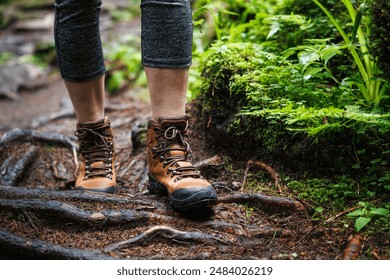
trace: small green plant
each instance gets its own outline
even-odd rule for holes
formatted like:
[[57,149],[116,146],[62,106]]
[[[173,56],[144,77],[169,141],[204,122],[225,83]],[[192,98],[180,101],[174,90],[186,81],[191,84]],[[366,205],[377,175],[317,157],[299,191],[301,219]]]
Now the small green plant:
[[[334,76],[329,66],[329,61],[336,55],[340,54],[343,47],[333,44],[327,44],[328,39],[323,40],[317,40],[305,41],[309,44],[291,48],[283,52],[282,55],[286,58],[290,57],[293,54],[297,54],[299,63],[297,68],[302,78],[303,84],[314,76],[321,72],[325,73],[325,77],[331,78],[335,82],[340,85],[340,81]],[[315,44],[311,45],[310,42],[315,42]]]
[[378,216],[389,217],[390,213],[389,209],[383,208],[377,208],[375,207],[371,204],[367,202],[359,202],[358,204],[361,208],[357,209],[346,216],[356,218],[354,227],[356,232],[358,232],[362,230],[368,223],[372,221],[372,219]]
[[315,221],[319,221],[321,218],[322,214],[324,210],[325,209],[321,207],[317,207],[313,210],[315,211],[313,215],[312,216],[312,220]]
[[244,210],[245,216],[246,219],[249,220],[251,219],[253,211],[254,211],[254,208],[252,207],[248,204],[244,204],[239,206]]
[[[348,36],[345,29],[336,19],[330,11],[317,0],[313,0],[314,3],[319,6],[329,19],[343,38],[344,42],[359,70],[359,75],[355,75],[349,78],[344,79],[345,83],[351,86],[356,86],[359,90],[366,101],[368,106],[374,108],[378,107],[382,97],[388,91],[388,84],[377,77],[380,71],[372,57],[370,57],[367,45],[367,35],[363,30],[361,26],[361,22],[363,15],[367,8],[366,2],[362,3],[357,11],[350,0],[341,0],[348,11],[353,27],[352,35]],[[355,39],[356,35],[358,40],[358,45],[355,44]]]

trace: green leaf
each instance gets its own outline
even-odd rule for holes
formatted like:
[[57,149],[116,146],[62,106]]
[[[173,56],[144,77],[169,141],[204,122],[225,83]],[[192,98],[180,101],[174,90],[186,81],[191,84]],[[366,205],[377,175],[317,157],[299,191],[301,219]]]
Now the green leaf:
[[361,216],[365,214],[363,210],[362,209],[358,209],[352,212],[347,215],[348,217],[352,217]]
[[319,54],[314,50],[310,50],[306,51],[299,53],[299,62],[304,65],[310,64],[311,63],[315,61],[318,61],[320,58]]
[[324,61],[325,66],[331,58],[336,55],[341,53],[340,48],[339,46],[328,46],[323,50],[321,52],[321,56]]
[[280,23],[274,21],[274,23],[273,21],[270,27],[270,30],[267,36],[267,40],[278,32],[281,28],[281,27]]
[[323,67],[309,67],[311,68],[307,68],[304,74],[304,78],[305,80],[309,80],[311,77],[320,72],[323,70]]
[[359,217],[355,222],[355,231],[358,232],[371,221],[371,218],[363,217]]
[[390,181],[390,172],[386,172],[385,174],[386,175],[380,178],[379,179],[380,182]]
[[193,22],[194,27],[202,25],[204,23],[204,19],[201,19]]
[[385,216],[389,215],[390,211],[390,210],[383,208],[371,208],[370,210],[370,214],[374,214],[378,215]]
[[376,159],[369,161],[371,162],[369,163],[374,165],[380,162],[381,160],[381,158],[376,158]]
[[359,200],[358,205],[364,207],[368,207],[369,205],[369,203],[368,202],[360,201]]
[[356,37],[357,32],[361,22],[363,14],[366,10],[367,9],[367,5],[364,1],[359,7],[358,12],[356,13],[354,25],[352,34],[351,39],[351,43],[353,43]]

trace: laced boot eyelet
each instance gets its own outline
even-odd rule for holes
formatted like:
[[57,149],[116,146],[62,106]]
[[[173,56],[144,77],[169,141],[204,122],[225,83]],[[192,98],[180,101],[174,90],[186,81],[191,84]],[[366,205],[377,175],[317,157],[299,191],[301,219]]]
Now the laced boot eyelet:
[[182,176],[178,176],[178,177],[174,179],[174,182],[176,182],[182,179]]

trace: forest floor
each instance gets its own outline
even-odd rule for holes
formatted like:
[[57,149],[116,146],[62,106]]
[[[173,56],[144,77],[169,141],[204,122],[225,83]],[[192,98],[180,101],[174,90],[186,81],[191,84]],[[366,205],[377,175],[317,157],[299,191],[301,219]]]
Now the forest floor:
[[[150,104],[141,96],[145,89],[127,89],[116,95],[106,95],[106,114],[111,118],[114,134],[118,187],[114,195],[87,193],[74,190],[75,172],[77,168],[75,128],[76,120],[62,80],[55,69],[48,77],[47,83],[35,89],[20,89],[17,100],[0,99],[0,174],[3,184],[0,188],[0,259],[25,259],[32,258],[55,259],[59,258],[92,259],[119,258],[144,259],[342,259],[344,254],[350,254],[363,248],[370,248],[370,256],[375,253],[380,258],[380,247],[389,241],[380,236],[355,236],[352,227],[346,228],[337,216],[329,218],[327,224],[312,218],[313,210],[307,203],[300,201],[282,184],[276,168],[262,162],[238,161],[226,156],[224,152],[206,142],[204,133],[199,104],[189,103],[188,110],[191,120],[189,140],[197,165],[203,174],[215,187],[219,196],[218,203],[209,211],[193,213],[178,213],[169,206],[167,198],[150,194],[147,190],[147,174],[144,138],[146,121],[150,116]],[[251,173],[259,174],[262,192],[246,189],[244,183]],[[129,23],[131,27],[139,26],[139,19]],[[363,253],[359,258],[370,258]],[[4,31],[0,36],[4,36],[8,33]]]

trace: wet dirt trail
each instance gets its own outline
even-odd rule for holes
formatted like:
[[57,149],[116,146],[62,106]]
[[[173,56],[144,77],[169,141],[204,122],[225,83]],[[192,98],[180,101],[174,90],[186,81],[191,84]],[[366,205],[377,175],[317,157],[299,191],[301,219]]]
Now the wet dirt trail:
[[[55,68],[48,76],[46,82],[38,87],[19,90],[17,100],[0,99],[0,249],[0,258],[5,259],[24,259],[28,258],[51,259],[107,259],[114,258],[145,259],[340,259],[351,231],[341,231],[330,223],[324,226],[311,219],[310,207],[295,199],[285,187],[275,196],[266,191],[256,192],[246,190],[243,186],[247,174],[257,168],[263,169],[268,178],[263,189],[278,184],[278,178],[271,166],[258,162],[240,162],[227,158],[204,140],[203,122],[200,116],[199,104],[188,104],[191,125],[189,141],[195,156],[196,164],[202,173],[215,187],[220,198],[212,210],[194,213],[177,213],[168,205],[167,198],[149,194],[147,190],[147,177],[145,143],[145,126],[150,114],[150,104],[137,94],[144,89],[129,89],[116,96],[106,96],[106,113],[112,121],[117,159],[115,167],[119,183],[116,193],[112,195],[89,193],[74,190],[74,175],[77,168],[77,148],[74,133],[76,120],[64,86]],[[121,26],[107,27],[103,33],[107,35],[117,28],[118,32],[132,30],[136,36],[139,29],[139,19]],[[13,31],[11,27],[0,34],[0,42],[4,43]],[[45,36],[50,36],[50,30],[46,30]]]

